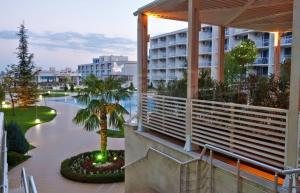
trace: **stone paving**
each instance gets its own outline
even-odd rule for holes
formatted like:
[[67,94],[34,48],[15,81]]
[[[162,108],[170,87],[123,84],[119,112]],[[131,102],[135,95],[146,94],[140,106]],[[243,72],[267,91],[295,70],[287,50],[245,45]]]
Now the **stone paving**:
[[[62,103],[51,102],[47,102],[47,105],[57,110],[57,116],[53,121],[36,126],[32,128],[26,133],[26,137],[31,144],[37,147],[28,153],[33,157],[16,167],[9,172],[9,184],[11,192],[18,192],[20,185],[20,178],[21,168],[25,167],[28,174],[33,175],[35,179],[37,188],[39,193],[124,193],[124,183],[104,184],[87,184],[72,182],[62,177],[59,170],[61,161],[67,158],[82,152],[94,150],[98,149],[99,145],[99,137],[96,133],[84,131],[81,126],[78,126],[71,122],[79,107]],[[111,149],[124,149],[124,139],[114,139],[108,138],[108,147]]]

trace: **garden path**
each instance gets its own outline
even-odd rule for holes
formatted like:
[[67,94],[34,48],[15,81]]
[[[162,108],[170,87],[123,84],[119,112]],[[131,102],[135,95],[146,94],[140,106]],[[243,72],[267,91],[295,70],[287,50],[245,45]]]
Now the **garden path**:
[[[39,193],[124,193],[124,183],[104,184],[86,184],[73,182],[64,178],[60,174],[60,164],[62,160],[82,152],[94,150],[98,149],[99,139],[98,135],[93,132],[84,131],[81,126],[76,125],[71,121],[79,108],[78,106],[61,103],[51,102],[47,102],[47,105],[57,110],[57,116],[53,121],[36,126],[32,128],[26,133],[26,137],[31,144],[37,147],[28,153],[33,157],[20,165],[12,169],[9,173],[9,187],[12,193],[17,192],[20,186],[20,178],[21,168],[25,167],[29,175],[33,175],[36,183],[37,188]],[[108,138],[108,147],[111,149],[124,149],[124,139],[114,139]]]

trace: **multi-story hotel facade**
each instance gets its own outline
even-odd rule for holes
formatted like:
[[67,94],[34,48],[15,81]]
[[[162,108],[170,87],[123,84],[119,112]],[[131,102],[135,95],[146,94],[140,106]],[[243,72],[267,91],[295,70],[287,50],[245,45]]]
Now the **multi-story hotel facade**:
[[104,79],[111,76],[122,78],[126,82],[130,83],[132,82],[136,87],[137,85],[137,65],[136,61],[129,61],[128,57],[126,56],[116,56],[110,55],[112,56],[101,56],[97,58],[93,58],[93,59],[92,63],[88,64],[86,64],[78,65],[78,72],[83,76],[81,77],[85,78],[89,75],[93,74],[94,75],[100,79]]
[[[150,43],[149,56],[148,79],[148,83],[156,86],[158,82],[164,81],[166,83],[172,80],[181,79],[185,70],[187,69],[187,43],[188,39],[187,34],[188,33],[187,29],[184,29],[152,37],[151,36]],[[250,39],[254,41],[258,49],[258,55],[256,61],[252,64],[254,73],[262,76],[266,76],[274,73],[275,35],[272,33],[264,32],[260,32],[252,30],[230,28],[226,28],[225,33],[225,51],[227,52],[238,45],[243,39]],[[202,25],[199,35],[199,69],[205,69],[211,72],[211,76],[214,80],[217,78],[218,58],[218,39],[219,29],[217,26],[207,25]],[[291,53],[292,33],[283,33],[281,39],[281,47],[280,62],[283,63],[286,59],[290,59]]]

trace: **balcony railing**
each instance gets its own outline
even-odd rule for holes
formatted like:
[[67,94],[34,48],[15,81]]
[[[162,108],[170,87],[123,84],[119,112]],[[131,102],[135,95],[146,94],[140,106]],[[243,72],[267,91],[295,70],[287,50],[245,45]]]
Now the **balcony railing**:
[[286,36],[281,39],[281,44],[292,44],[292,36],[290,35],[291,36]]
[[212,47],[202,46],[200,46],[200,53],[208,53],[212,52]]
[[142,99],[142,106],[143,110],[142,115],[142,120],[143,126],[150,129],[181,140],[185,140],[186,120],[186,99],[182,98],[155,95],[143,94]]
[[258,57],[254,63],[255,64],[268,64],[269,63],[269,59],[266,57],[260,57],[259,59]]
[[[285,143],[287,123],[287,110],[280,109],[254,106],[201,100],[192,100],[190,104],[187,104],[188,101],[184,98],[171,97],[167,96],[161,96],[150,94],[143,94],[142,99],[142,123],[144,127],[181,140],[185,141],[186,123],[186,116],[191,116],[192,122],[192,130],[191,135],[193,144],[202,146],[209,144],[257,160],[275,166],[283,168],[285,157]],[[187,112],[187,105],[191,106],[191,112]]]
[[166,75],[164,74],[154,74],[156,75],[152,75],[151,78],[154,80],[165,80],[166,79]]

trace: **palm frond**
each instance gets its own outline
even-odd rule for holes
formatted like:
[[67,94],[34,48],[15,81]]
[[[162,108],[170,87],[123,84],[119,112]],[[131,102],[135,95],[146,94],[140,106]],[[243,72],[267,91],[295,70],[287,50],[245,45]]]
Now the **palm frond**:
[[77,113],[75,117],[73,118],[73,122],[77,124],[81,124],[83,125],[85,121],[89,118],[91,114],[89,110],[85,109],[80,109]]
[[93,131],[100,128],[100,121],[98,116],[94,114],[90,116],[89,116],[87,120],[85,121],[84,125],[84,129],[86,129],[88,131]]

